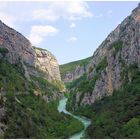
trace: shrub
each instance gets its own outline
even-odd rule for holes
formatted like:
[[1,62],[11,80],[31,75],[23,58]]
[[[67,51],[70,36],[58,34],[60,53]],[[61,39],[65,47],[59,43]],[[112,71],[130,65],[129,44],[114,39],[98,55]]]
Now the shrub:
[[107,67],[108,63],[107,61],[107,57],[104,57],[98,64],[96,67],[96,71],[98,72],[103,70]]
[[23,75],[21,72],[20,74],[16,66],[15,65],[11,65],[11,64],[5,61],[1,60],[0,63],[0,87],[3,88],[4,91],[22,92],[26,91],[25,80],[23,77]]
[[4,48],[0,46],[0,52],[3,56],[3,58],[6,54],[7,53],[9,52],[7,48]]

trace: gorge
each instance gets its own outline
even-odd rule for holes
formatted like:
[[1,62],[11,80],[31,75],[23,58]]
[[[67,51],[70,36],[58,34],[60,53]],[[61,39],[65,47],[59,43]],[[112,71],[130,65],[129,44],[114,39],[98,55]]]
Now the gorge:
[[59,66],[57,60],[53,54],[47,50],[33,46],[28,39],[27,39],[21,34],[0,21],[0,138],[41,138],[45,139],[84,138],[136,138],[140,138],[140,5],[138,5],[129,16],[124,19],[122,23],[117,26],[115,30],[111,32],[94,53],[91,57]]

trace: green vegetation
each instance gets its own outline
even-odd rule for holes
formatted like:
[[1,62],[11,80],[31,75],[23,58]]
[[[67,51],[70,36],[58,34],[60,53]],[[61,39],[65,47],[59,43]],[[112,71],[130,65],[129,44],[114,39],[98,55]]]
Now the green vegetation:
[[123,42],[121,41],[117,41],[115,42],[111,45],[110,45],[109,49],[110,51],[113,47],[114,48],[116,52],[117,52],[123,48]]
[[65,86],[63,82],[58,80],[53,80],[52,82],[55,87],[60,91],[64,91],[65,90]]
[[33,76],[31,77],[32,81],[30,85],[32,85],[30,87],[32,88],[30,89],[39,90],[41,93],[42,94],[51,96],[52,94],[52,92],[57,91],[59,91],[59,89],[53,84],[45,79],[41,77],[37,77]]
[[116,52],[120,51],[123,47],[123,42],[121,41],[117,41],[119,42],[115,42],[113,45],[113,47],[114,47]]
[[69,89],[71,89],[77,87],[78,87],[78,85],[82,82],[86,80],[86,74],[84,74],[84,75],[73,81],[68,83],[66,83],[66,87]]
[[80,92],[84,93],[87,92],[92,92],[96,83],[96,82],[100,77],[100,72],[106,68],[108,64],[107,59],[105,56],[99,63],[96,68],[97,73],[96,73],[92,79],[88,79],[86,74],[85,74],[79,78],[71,82],[66,84],[66,86],[68,89],[72,89],[75,88],[77,93],[77,91]]
[[[98,64],[96,68],[96,73],[92,79],[88,79],[86,74],[85,74],[79,78],[71,82],[67,83],[66,82],[66,86],[68,89],[72,89],[74,88],[78,90],[76,91],[85,92],[91,92],[94,88],[96,82],[100,77],[100,72],[106,68],[108,64],[107,59],[107,57],[104,57]],[[72,63],[66,64],[67,67],[66,68],[72,68],[71,65],[72,64],[74,63],[75,64],[77,63],[73,62]],[[89,69],[89,72],[93,71],[93,69],[91,66]],[[87,62],[88,58],[87,60],[86,58],[86,64]],[[65,65],[61,65],[63,66],[62,67],[64,66],[65,67]],[[85,62],[84,60],[83,62]],[[64,69],[63,70],[64,72]]]
[[[85,93],[91,93],[94,89],[96,82],[99,78],[99,75],[96,75],[90,80],[87,79],[87,75],[85,73],[84,75],[72,82],[67,85],[67,88],[71,90],[70,93],[69,94],[69,99],[67,103],[67,108],[68,110],[72,110],[72,108],[74,105],[76,101],[75,102],[76,98],[76,93],[79,93],[80,95],[78,105],[80,105],[82,99]],[[70,89],[74,89],[72,90]]]
[[95,76],[90,80],[86,79],[82,81],[81,81],[80,85],[79,85],[77,90],[80,92],[84,92],[82,93],[88,92],[92,92],[93,90],[97,79],[99,79],[99,76],[95,75],[97,76]]
[[83,125],[77,120],[70,116],[63,113],[58,113],[57,108],[58,102],[56,101],[46,104],[46,103],[41,97],[33,95],[34,94],[13,96],[13,94],[9,92],[6,96],[7,100],[6,105],[6,117],[7,115],[6,121],[8,128],[5,133],[4,138],[68,138],[73,134],[83,129]]
[[85,106],[81,106],[76,110],[75,111],[76,114],[84,115],[92,119],[92,123],[89,127],[86,132],[87,138],[136,138],[140,138],[140,86],[140,72],[138,69],[137,63],[129,67],[125,66],[124,69],[122,73],[122,78],[124,82],[123,86],[117,91],[114,91],[112,96],[108,96],[104,97],[100,100],[96,101],[95,103],[90,106],[89,105]]
[[68,72],[70,72],[74,70],[75,70],[76,66],[79,66],[77,65],[82,66],[88,64],[88,63],[91,58],[92,57],[88,57],[88,58],[81,60],[72,62],[67,64],[61,65],[60,64],[60,69],[61,77],[63,77],[65,73],[66,74]]
[[7,48],[4,48],[0,46],[0,52],[3,56],[3,58],[6,54],[7,53],[9,52]]
[[92,72],[94,68],[91,66],[90,65],[88,72],[89,73],[91,73]]
[[49,82],[45,79],[40,77],[31,76],[32,81],[27,81],[24,76],[24,71],[21,63],[15,64],[16,65],[11,65],[10,63],[6,61],[0,60],[0,90],[4,92],[22,93],[32,92],[33,94],[34,90],[38,90],[43,94],[52,95],[52,92],[55,91],[59,91],[59,89],[53,84]]
[[15,92],[25,92],[26,88],[26,85],[25,80],[22,74],[17,70],[21,69],[19,68],[15,65],[12,65],[5,61],[0,60],[0,90],[8,92],[8,91]]
[[59,91],[62,91],[64,88],[64,84],[60,81],[55,80],[55,81],[50,82],[45,79],[41,77],[39,77],[31,76],[32,82],[31,81],[29,85],[30,87],[30,92],[31,92],[35,91],[33,90],[40,91],[42,95],[45,95],[52,96],[53,91],[55,93]]
[[114,57],[115,57],[117,53],[121,50],[123,50],[121,49],[125,46],[123,46],[123,42],[121,41],[116,41],[118,42],[114,42],[109,48],[109,50],[114,49],[113,52]]
[[104,57],[98,64],[96,67],[96,71],[98,72],[103,70],[107,67],[108,63],[107,61],[107,57]]

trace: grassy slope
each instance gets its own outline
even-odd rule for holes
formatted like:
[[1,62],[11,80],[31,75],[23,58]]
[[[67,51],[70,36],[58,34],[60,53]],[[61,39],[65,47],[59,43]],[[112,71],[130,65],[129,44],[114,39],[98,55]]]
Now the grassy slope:
[[2,91],[9,92],[24,92],[28,89],[25,88],[27,88],[26,86],[24,77],[21,75],[23,75],[23,71],[21,70],[22,68],[20,64],[19,64],[17,68],[17,65],[12,65],[5,61],[0,60],[0,88]]

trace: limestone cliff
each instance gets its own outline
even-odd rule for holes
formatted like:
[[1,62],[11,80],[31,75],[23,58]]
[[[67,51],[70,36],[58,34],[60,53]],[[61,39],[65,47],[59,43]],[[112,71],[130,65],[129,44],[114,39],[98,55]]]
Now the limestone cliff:
[[2,22],[1,20],[0,22],[0,48],[7,48],[8,52],[6,55],[5,59],[9,61],[11,64],[15,64],[16,63],[20,60],[21,60],[28,64],[32,66],[34,66],[35,60],[35,52],[32,46],[31,47],[31,43],[22,35],[13,29],[7,26],[3,23]]
[[[112,95],[113,91],[119,89],[123,82],[123,78],[122,76],[125,68],[128,67],[133,64],[137,64],[140,69],[140,15],[140,5],[135,9],[133,10],[131,15],[127,17],[126,18],[122,23],[118,25],[116,29],[107,36],[107,37],[95,52],[93,55],[92,59],[88,62],[88,68],[85,73],[86,77],[80,79],[83,79],[81,80],[73,81],[77,84],[74,91],[72,91],[73,95],[72,99],[75,103],[75,107],[80,105],[87,104],[91,104],[95,102],[95,100],[97,100],[107,95]],[[129,82],[131,82],[131,78],[129,75]],[[76,95],[73,93],[77,93]]]
[[[39,70],[49,75],[46,75],[49,80],[55,79],[60,81],[61,80],[60,76],[59,67],[58,63],[55,57],[49,51],[41,49],[40,50],[36,48],[32,47],[32,46],[28,39],[27,39],[22,35],[18,32],[11,28],[7,26],[3,23],[0,20],[0,50],[1,48],[0,58],[8,61],[12,64],[16,64],[20,62],[21,62],[25,71],[25,75],[29,80],[31,74],[32,75],[39,75],[38,69]],[[4,53],[3,49],[7,49],[5,51],[7,50],[7,53],[6,51],[3,58],[2,52],[3,53]]]
[[36,66],[40,68],[40,70],[44,72],[49,74],[52,78],[53,79],[61,80],[60,75],[59,66],[57,61],[54,55],[50,52],[46,50],[38,48],[34,48],[36,53],[37,58],[36,65]]

